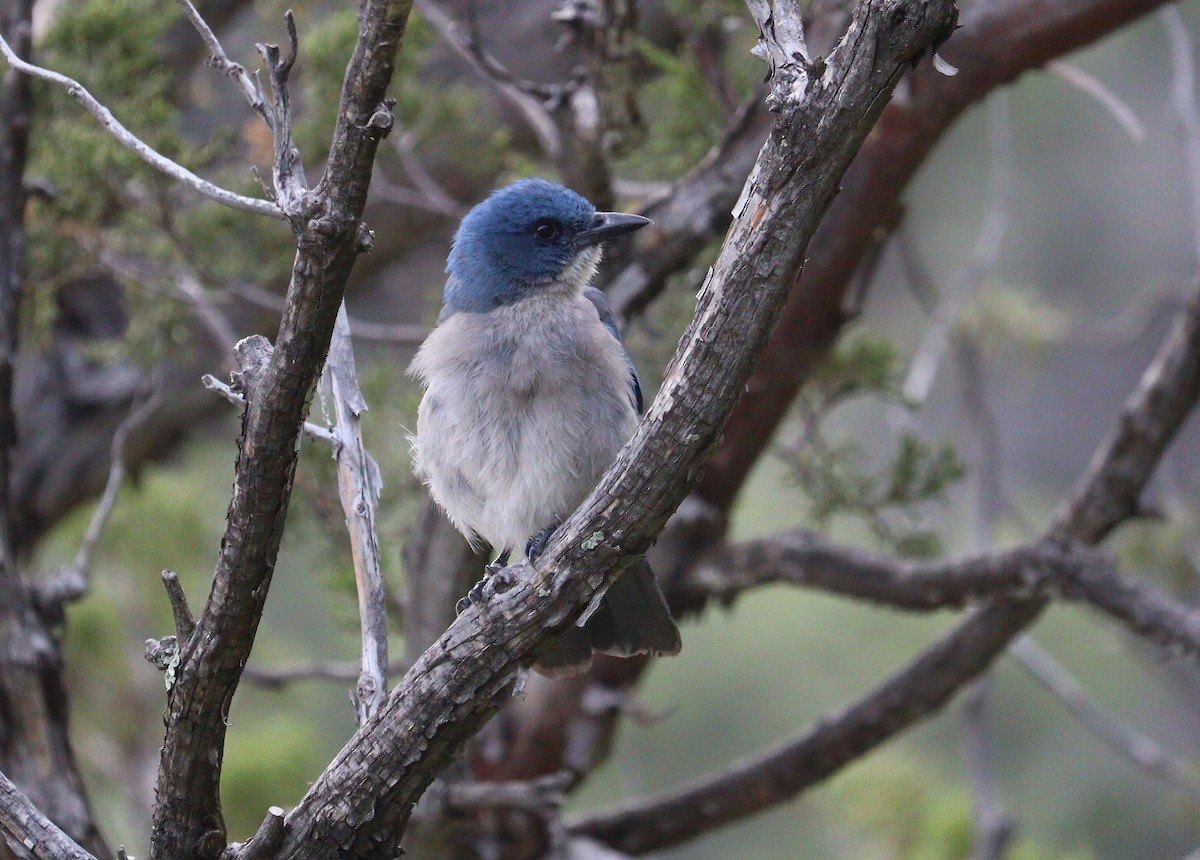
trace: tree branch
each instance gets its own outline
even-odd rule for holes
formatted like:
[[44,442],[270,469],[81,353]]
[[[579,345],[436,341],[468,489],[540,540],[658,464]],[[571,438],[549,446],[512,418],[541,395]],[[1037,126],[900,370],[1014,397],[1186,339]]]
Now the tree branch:
[[198,176],[155,150],[123,126],[108,109],[101,103],[79,82],[62,74],[26,62],[18,57],[6,41],[0,36],[0,49],[11,66],[24,74],[39,78],[61,86],[82,103],[85,109],[120,143],[152,167],[183,185],[202,195],[232,208],[280,218],[283,214],[274,202],[246,197],[219,187]]
[[958,30],[942,52],[960,71],[955,77],[945,77],[926,64],[912,70],[906,99],[889,104],[843,180],[842,185],[810,247],[808,261],[790,294],[784,311],[750,381],[700,489],[705,500],[727,511],[787,412],[797,391],[826,353],[846,320],[846,294],[864,254],[892,230],[900,216],[900,195],[938,141],[963,111],[994,89],[1047,62],[1095,40],[1163,4],[1160,0],[992,0],[967,7]]
[[386,668],[388,664],[387,619],[384,597],[384,584],[376,526],[376,509],[382,485],[382,477],[378,465],[365,449],[362,437],[360,419],[367,406],[358,383],[348,318],[343,304],[338,314],[329,354],[319,387],[323,408],[332,411],[336,421],[332,429],[334,440],[333,456],[337,464],[339,495],[349,531],[361,623],[361,671],[355,691],[358,725],[362,725],[381,705],[387,694]]
[[1151,738],[1124,724],[1098,704],[1077,681],[1027,634],[1010,643],[1008,654],[1046,691],[1065,706],[1073,718],[1112,749],[1133,763],[1139,769],[1169,786],[1175,791],[1196,803],[1200,803],[1200,784],[1194,774],[1194,768],[1175,759]]
[[40,860],[97,860],[92,854],[85,850],[39,811],[29,801],[4,774],[0,772],[0,837],[13,840],[21,847]]
[[[671,846],[790,799],[945,705],[962,686],[981,674],[1019,632],[1039,616],[1047,601],[1043,596],[993,597],[971,612],[967,619],[888,681],[842,711],[830,715],[807,732],[773,750],[742,760],[727,770],[655,797],[634,801],[616,809],[581,819],[569,830],[636,855]],[[1092,462],[1043,540],[1048,544],[1073,540],[1094,544],[1134,511],[1136,500],[1164,451],[1200,396],[1200,288],[1118,416],[1116,428],[1098,448]]]
[[[213,586],[192,638],[182,648],[176,683],[170,693],[166,737],[160,762],[151,853],[153,860],[187,860],[217,857],[227,843],[218,793],[227,711],[253,642],[276,561],[295,470],[298,438],[315,382],[323,365],[335,319],[354,260],[371,242],[361,218],[377,144],[390,127],[391,113],[385,97],[411,5],[407,0],[366,0],[360,7],[360,33],[346,72],[336,127],[324,176],[314,191],[304,195],[304,214],[289,213],[297,238],[297,254],[275,348],[242,380],[247,403],[231,502]],[[284,58],[273,79],[282,80],[290,60]]]

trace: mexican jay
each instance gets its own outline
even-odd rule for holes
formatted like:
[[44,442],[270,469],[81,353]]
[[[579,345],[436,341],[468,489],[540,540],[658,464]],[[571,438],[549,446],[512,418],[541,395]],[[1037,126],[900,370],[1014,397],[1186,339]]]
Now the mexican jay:
[[[466,214],[454,238],[439,322],[421,347],[409,369],[425,386],[413,446],[414,468],[457,529],[475,543],[486,540],[498,554],[495,571],[520,549],[532,559],[539,553],[556,526],[584,500],[635,429],[644,404],[639,381],[602,292],[590,286],[601,257],[601,243],[651,223],[641,216],[600,212],[582,196],[550,181],[528,178],[497,191]],[[620,575],[586,623],[550,640],[534,665],[549,674],[566,674],[587,666],[593,650],[622,655],[677,653],[680,637],[647,563],[639,558]]]

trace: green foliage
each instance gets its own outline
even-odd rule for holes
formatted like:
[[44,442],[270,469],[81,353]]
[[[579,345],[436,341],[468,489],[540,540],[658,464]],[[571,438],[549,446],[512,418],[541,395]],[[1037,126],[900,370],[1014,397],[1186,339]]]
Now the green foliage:
[[818,527],[827,528],[836,515],[860,516],[877,538],[904,555],[931,556],[942,550],[939,535],[921,525],[927,504],[941,500],[948,488],[963,477],[966,471],[950,442],[929,443],[904,430],[889,461],[876,468],[870,468],[871,458],[855,433],[830,438],[823,426],[834,409],[854,398],[869,397],[895,404],[903,404],[897,381],[895,349],[888,341],[862,336],[837,348],[816,374],[799,399],[802,427],[799,438],[785,449],[782,454],[808,499],[808,514]]
[[[886,753],[872,758],[850,769],[838,778],[827,802],[835,807],[834,817],[847,822],[854,838],[862,842],[853,856],[888,857],[898,860],[967,860],[971,857],[974,838],[971,799],[966,790],[946,785],[944,780],[916,761],[895,753]],[[1015,860],[1088,860],[1093,856],[1085,850],[1061,850],[1019,836],[1008,855]]]
[[[75,6],[69,14],[59,15],[40,48],[42,62],[82,82],[137,135],[170,158],[181,159],[189,154],[175,130],[175,111],[169,98],[174,76],[161,54],[165,30],[180,16],[178,5],[167,0],[88,0]],[[111,134],[84,113],[78,102],[56,84],[40,83],[36,98],[38,106],[32,136],[34,149],[31,173],[49,175],[58,190],[55,208],[83,221],[119,220],[128,198],[127,183],[133,178],[153,186],[164,181],[112,138]]]
[[1069,314],[1048,304],[1039,292],[1035,290],[993,282],[977,292],[971,303],[965,308],[958,322],[958,329],[990,360],[1009,355],[1037,359],[1043,358],[1065,336],[1069,323]]
[[[510,137],[488,106],[486,90],[468,83],[436,79],[424,69],[437,35],[416,11],[410,17],[389,95],[396,99],[397,128],[379,149],[379,166],[385,173],[400,174],[393,147],[400,135],[411,134],[412,143],[436,174],[455,176],[454,184],[464,187],[486,186],[505,166]],[[297,124],[296,137],[307,163],[312,164],[325,157],[332,132],[344,71],[357,35],[357,11],[345,7],[307,28],[301,42],[299,71],[304,108]]]
[[647,120],[647,132],[643,143],[619,166],[634,177],[650,180],[674,179],[692,167],[717,140],[725,121],[724,113],[704,78],[697,60],[689,54],[675,54],[658,48],[646,40],[639,42],[640,54],[661,74],[640,88],[638,95],[641,112]]

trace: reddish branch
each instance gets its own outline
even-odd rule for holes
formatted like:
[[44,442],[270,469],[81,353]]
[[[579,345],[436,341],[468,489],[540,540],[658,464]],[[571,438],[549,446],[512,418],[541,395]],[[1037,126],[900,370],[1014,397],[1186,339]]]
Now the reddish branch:
[[942,76],[927,65],[912,70],[908,97],[890,104],[844,178],[840,194],[832,204],[810,248],[809,261],[792,289],[778,326],[751,379],[700,490],[705,499],[727,510],[773,435],[798,390],[836,338],[847,318],[847,294],[864,256],[895,226],[902,212],[900,195],[939,140],[962,112],[997,87],[1011,82],[1023,73],[1099,39],[1161,5],[1161,0],[989,0],[967,6],[960,28],[940,51],[960,72],[953,77]]

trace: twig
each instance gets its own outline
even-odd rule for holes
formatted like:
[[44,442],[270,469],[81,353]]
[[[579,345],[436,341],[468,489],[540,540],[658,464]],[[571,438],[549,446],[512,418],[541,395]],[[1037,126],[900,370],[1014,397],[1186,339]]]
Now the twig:
[[126,469],[125,450],[129,435],[161,406],[163,400],[156,385],[149,395],[140,401],[120,423],[114,432],[110,446],[110,469],[101,497],[94,510],[83,539],[71,564],[65,567],[38,589],[38,598],[46,605],[58,605],[80,599],[90,588],[94,554],[115,508],[119,492],[124,480]]
[[306,218],[312,204],[308,194],[308,185],[299,151],[293,140],[291,112],[288,79],[298,53],[298,38],[293,11],[289,9],[284,13],[289,41],[288,53],[282,57],[277,45],[257,42],[256,47],[267,66],[274,97],[269,107],[270,118],[268,122],[274,142],[274,156],[272,168],[273,182],[279,204],[292,221],[294,231],[302,228],[302,220]]
[[995,741],[991,718],[992,711],[993,681],[992,673],[988,673],[971,684],[966,693],[963,705],[967,756],[971,777],[974,806],[974,846],[972,855],[975,860],[1002,860],[1015,832],[1015,825],[1001,803],[997,786]]
[[[388,324],[349,317],[352,335],[358,338],[407,346],[420,344],[428,336],[430,329],[424,326],[409,324]],[[249,283],[235,282],[226,287],[226,292],[259,307],[279,313],[283,311],[285,301],[282,297]]]
[[176,573],[170,570],[164,569],[161,573],[161,578],[165,587],[172,610],[177,639],[181,643],[186,643],[191,637],[195,629],[195,620],[189,607],[185,593]]
[[190,0],[178,0],[189,20],[200,36],[211,55],[209,63],[231,78],[238,85],[250,106],[263,118],[270,129],[273,125],[272,116],[267,105],[265,95],[260,84],[256,78],[250,76],[241,65],[229,59],[215,34]]
[[29,800],[4,774],[0,772],[0,837],[15,843],[18,849],[23,849],[39,860],[97,860],[94,856],[79,845],[38,810]]
[[[240,407],[245,407],[246,403],[243,395],[235,391],[227,384],[217,379],[210,374],[203,374],[200,381],[204,387],[218,394],[231,403]],[[303,425],[303,432],[312,440],[334,447],[337,443],[334,434],[327,428],[306,420]]]
[[[997,782],[994,719],[995,703],[993,674],[989,672],[971,684],[966,693],[963,709],[968,767],[971,774],[974,814],[974,860],[1002,860],[1015,834],[1017,824],[1004,807]],[[973,549],[982,552],[993,550],[996,517],[1005,497],[1000,455],[1000,428],[988,401],[986,380],[979,351],[974,343],[959,333],[953,344],[960,380],[960,397],[974,435],[978,466],[974,471],[973,493],[974,525]],[[993,170],[1011,176],[1014,170],[1012,147],[999,147],[993,153]],[[1007,114],[996,121],[1009,122]]]
[[235,843],[227,847],[221,856],[221,860],[272,860],[283,840],[285,823],[285,814],[283,808],[271,806],[259,828],[251,839],[245,843]]
[[1133,109],[1100,80],[1074,65],[1062,60],[1052,60],[1046,64],[1046,69],[1094,99],[1116,121],[1132,140],[1142,142],[1147,134],[1145,128]]
[[1086,729],[1141,770],[1168,785],[1175,791],[1195,802],[1200,804],[1200,785],[1192,768],[1173,757],[1151,738],[1123,723],[1096,702],[1064,667],[1027,635],[1017,638],[1009,647],[1008,652],[1034,679],[1039,685],[1065,706],[1070,714]]
[[453,218],[462,217],[466,211],[466,207],[447,192],[434,176],[416,152],[413,132],[392,135],[393,146],[399,157],[403,169],[413,182],[417,193],[426,201],[428,209]]
[[87,111],[119,142],[148,164],[171,178],[202,195],[232,208],[282,218],[284,214],[274,202],[246,197],[219,187],[203,179],[155,150],[123,126],[104,105],[99,102],[82,84],[67,76],[24,61],[17,56],[6,41],[0,36],[0,50],[13,68],[23,73],[57,84],[82,103]]
[[989,135],[993,156],[990,202],[968,263],[955,275],[939,300],[912,361],[909,372],[902,385],[902,391],[906,399],[914,403],[925,403],[953,333],[953,329],[967,301],[977,290],[985,278],[997,268],[1001,248],[1011,216],[1013,190],[1015,183],[1012,149],[1012,134],[1006,93],[996,93],[988,103]]
[[[103,245],[95,254],[101,262],[115,273],[128,277],[151,288],[160,289],[165,294],[185,305],[216,344],[226,354],[228,361],[232,363],[237,338],[225,316],[214,306],[209,293],[201,282],[201,276],[193,266],[187,263],[172,265],[161,265],[156,262],[126,254],[115,252]],[[159,282],[166,283],[165,287],[160,288],[155,285]],[[173,233],[172,238],[178,239],[177,235]]]
[[556,91],[551,88],[518,79],[493,58],[470,36],[463,37],[461,27],[433,0],[416,0],[416,7],[447,44],[479,74],[493,83],[501,94],[517,109],[537,139],[543,152],[551,158],[556,158],[563,152],[563,141],[557,125],[544,105],[545,100],[556,97]]
[[1168,37],[1173,74],[1172,103],[1182,127],[1184,136],[1183,146],[1187,165],[1192,207],[1192,230],[1195,254],[1200,262],[1200,110],[1197,106],[1196,74],[1192,56],[1191,38],[1179,12],[1174,6],[1167,5],[1160,10],[1159,16]]
[[382,482],[378,464],[365,450],[361,430],[361,416],[368,408],[358,383],[348,320],[344,304],[339,309],[327,360],[318,388],[324,411],[333,413],[333,455],[337,465],[339,493],[350,537],[361,623],[361,671],[356,690],[357,717],[360,727],[379,707],[388,693],[385,671],[388,662],[387,621],[382,570],[375,518]]

